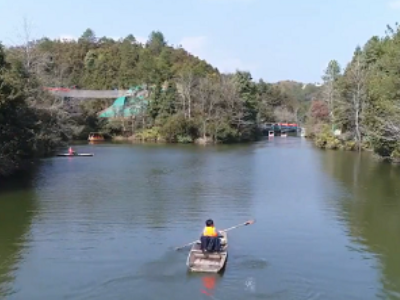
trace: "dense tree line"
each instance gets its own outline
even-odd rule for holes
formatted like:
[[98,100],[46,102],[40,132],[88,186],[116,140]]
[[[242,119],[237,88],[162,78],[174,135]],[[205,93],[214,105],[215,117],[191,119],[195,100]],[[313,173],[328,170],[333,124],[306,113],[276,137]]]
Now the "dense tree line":
[[30,67],[22,60],[11,58],[7,60],[4,48],[0,43],[0,176],[8,175],[18,169],[22,169],[31,164],[32,160],[49,154],[60,145],[72,138],[75,127],[71,121],[69,114],[62,110],[59,101],[43,92],[37,79],[34,75],[30,74]]
[[[132,34],[117,41],[106,37],[98,38],[91,29],[87,29],[77,41],[53,40],[46,38],[35,40],[28,39],[21,45],[6,48],[1,46],[0,58],[0,175],[7,175],[20,168],[28,161],[51,154],[60,146],[64,146],[73,138],[87,138],[87,131],[100,131],[116,135],[128,133],[138,138],[185,142],[233,142],[254,140],[258,135],[258,124],[268,121],[295,122],[305,115],[304,102],[308,102],[301,84],[291,83],[283,88],[278,84],[267,83],[263,81],[254,82],[249,72],[239,71],[233,74],[221,74],[218,69],[189,53],[180,46],[176,47],[169,45],[160,31],[152,32],[145,44],[139,43]],[[109,106],[113,100],[90,100],[78,101],[79,105],[72,101],[73,111],[63,101],[45,91],[42,87],[72,87],[100,90],[115,89],[126,89],[138,85],[148,86],[149,106],[133,119],[100,120],[97,113]]]
[[381,157],[394,161],[398,161],[400,156],[400,102],[399,98],[400,84],[400,28],[396,23],[396,28],[387,27],[386,35],[382,37],[373,36],[363,47],[356,47],[352,59],[344,69],[334,59],[330,62],[323,77],[324,82],[319,99],[312,102],[308,114],[308,127],[309,135],[315,138],[317,145],[328,148],[371,149]]

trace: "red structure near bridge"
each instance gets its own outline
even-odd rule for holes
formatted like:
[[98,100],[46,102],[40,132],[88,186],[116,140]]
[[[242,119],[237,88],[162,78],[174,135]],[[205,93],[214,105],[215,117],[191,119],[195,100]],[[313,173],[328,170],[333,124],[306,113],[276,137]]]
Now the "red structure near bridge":
[[284,127],[298,127],[298,124],[296,123],[275,123],[279,126]]

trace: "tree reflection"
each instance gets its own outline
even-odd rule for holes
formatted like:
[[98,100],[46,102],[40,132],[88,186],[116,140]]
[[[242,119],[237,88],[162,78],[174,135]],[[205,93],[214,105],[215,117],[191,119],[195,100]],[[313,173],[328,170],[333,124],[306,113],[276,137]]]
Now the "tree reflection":
[[350,195],[341,199],[337,204],[337,208],[349,225],[349,234],[359,243],[375,254],[379,260],[382,274],[381,280],[384,288],[385,298],[395,297],[400,299],[400,257],[398,253],[400,246],[399,234],[400,230],[400,171],[398,167],[376,161],[367,153],[358,154],[346,152],[338,152],[328,151],[322,156],[324,169],[349,191]]
[[207,148],[185,145],[172,148],[151,149],[152,153],[143,157],[143,162],[135,166],[135,172],[141,175],[139,179],[134,173],[130,177],[131,186],[137,191],[143,191],[136,194],[135,203],[136,207],[140,208],[140,214],[153,226],[166,226],[168,222],[189,221],[193,223],[198,222],[202,225],[207,218],[213,218],[217,221],[221,218],[240,212],[244,214],[251,209],[251,198],[254,163],[250,147],[211,147]]
[[27,236],[29,232],[35,208],[34,194],[31,189],[32,185],[32,180],[29,175],[28,177],[19,177],[17,181],[7,181],[2,187],[0,191],[0,298],[12,293],[12,285],[14,278],[14,273],[18,268],[19,263],[27,246]]

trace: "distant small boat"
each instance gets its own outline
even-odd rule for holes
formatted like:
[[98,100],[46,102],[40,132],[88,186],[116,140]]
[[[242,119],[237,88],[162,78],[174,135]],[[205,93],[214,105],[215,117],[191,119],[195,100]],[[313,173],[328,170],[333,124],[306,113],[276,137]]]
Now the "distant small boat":
[[88,140],[92,142],[99,141],[103,141],[105,140],[103,135],[101,133],[95,132],[90,132],[88,138]]
[[301,134],[301,137],[305,137],[306,136],[306,132],[305,128],[301,128],[300,132],[301,132],[300,136]]
[[61,154],[57,154],[57,156],[68,157],[90,157],[95,155],[92,153],[77,153],[73,154],[65,153],[59,153]]
[[193,245],[188,255],[186,264],[188,268],[191,272],[220,273],[225,267],[227,262],[228,254],[228,241],[226,232],[221,232],[223,237],[221,240],[222,250],[219,252],[215,252],[211,253],[203,252],[200,247],[200,242]]

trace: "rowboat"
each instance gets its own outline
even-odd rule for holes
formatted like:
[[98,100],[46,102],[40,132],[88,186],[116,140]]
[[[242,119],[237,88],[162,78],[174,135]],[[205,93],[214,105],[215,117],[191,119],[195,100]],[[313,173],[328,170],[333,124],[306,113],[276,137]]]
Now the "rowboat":
[[103,141],[105,140],[103,135],[101,133],[97,132],[90,132],[88,137],[88,141],[91,142]]
[[57,156],[68,157],[90,157],[95,155],[92,153],[78,153],[74,154],[64,153],[60,153],[62,154],[57,154]]
[[200,242],[194,243],[188,255],[186,264],[190,272],[195,272],[218,273],[222,271],[225,267],[227,262],[228,254],[228,240],[226,232],[221,232],[222,237],[221,240],[222,250],[219,252],[214,252],[210,253],[201,251]]

